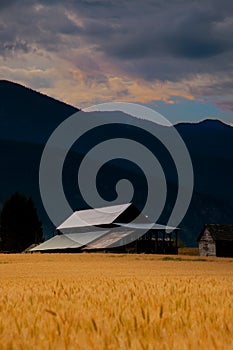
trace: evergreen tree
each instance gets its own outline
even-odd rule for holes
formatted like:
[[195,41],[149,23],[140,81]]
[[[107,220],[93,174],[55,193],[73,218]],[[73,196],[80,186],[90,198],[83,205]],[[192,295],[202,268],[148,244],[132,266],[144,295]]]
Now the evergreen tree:
[[41,242],[43,237],[42,228],[42,224],[39,219],[37,213],[36,209],[33,202],[31,198],[18,193],[14,193],[12,197],[5,202],[3,206],[2,210],[0,214],[0,242],[2,251],[15,252],[20,252],[24,250],[32,244]]

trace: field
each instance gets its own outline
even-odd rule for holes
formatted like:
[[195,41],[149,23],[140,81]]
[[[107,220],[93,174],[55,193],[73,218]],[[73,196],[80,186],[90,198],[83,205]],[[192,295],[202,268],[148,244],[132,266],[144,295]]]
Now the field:
[[185,256],[170,257],[146,255],[80,254],[21,254],[17,255],[0,255],[0,349],[57,349],[94,350],[129,349],[157,349],[206,349],[233,349],[233,259],[205,258],[194,256]]

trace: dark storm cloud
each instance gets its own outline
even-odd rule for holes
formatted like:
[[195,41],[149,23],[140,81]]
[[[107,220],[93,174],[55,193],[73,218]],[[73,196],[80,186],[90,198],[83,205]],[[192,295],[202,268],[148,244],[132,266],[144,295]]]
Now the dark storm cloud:
[[70,43],[69,37],[80,34],[80,28],[70,20],[65,12],[65,9],[61,6],[54,8],[49,5],[41,7],[39,2],[26,0],[18,1],[16,0],[11,2],[0,9],[0,54],[5,56],[13,52],[16,56],[18,51],[28,52],[37,48],[41,48],[50,51],[59,51],[62,47],[67,47]]
[[[191,8],[183,3],[184,11],[178,10],[172,6],[165,11],[164,9],[154,13],[147,13],[147,15],[141,18],[121,17],[120,21],[106,21],[104,25],[98,21],[90,21],[86,23],[85,31],[83,33],[87,39],[97,44],[98,49],[115,58],[124,62],[130,61],[132,70],[135,68],[135,73],[143,74],[147,78],[148,75],[144,67],[148,64],[150,68],[151,78],[167,79],[163,72],[163,65],[165,65],[169,71],[172,68],[171,80],[175,79],[177,65],[179,75],[179,64],[183,64],[184,72],[197,73],[204,71],[207,73],[216,69],[222,69],[221,62],[217,56],[223,55],[233,49],[232,35],[233,37],[232,21],[225,21],[230,14],[220,12],[214,13],[213,8],[211,12],[207,9],[199,9]],[[154,62],[153,67],[150,61]],[[203,65],[202,69],[199,65]]]
[[69,0],[11,1],[0,1],[1,16],[0,25],[0,53],[4,53],[30,50],[32,46],[59,53],[63,51],[88,45],[92,47],[93,57],[97,51],[103,53],[105,59],[115,65],[118,70],[146,80],[171,81],[175,82],[184,79],[190,79],[197,74],[232,75],[233,33],[233,2],[226,0],[215,0],[191,1],[177,0],[171,1],[157,0],[121,0],[117,1],[105,0]]
[[1,0],[0,3],[0,10],[6,8],[6,7],[10,7],[12,5],[17,3],[18,2],[20,1],[18,0]]
[[195,74],[232,73],[231,59],[233,47],[233,4],[228,1],[217,1],[177,1],[120,1],[116,2],[106,1],[66,1],[66,8],[72,9],[83,22],[83,26],[78,34],[88,43],[94,46],[96,50],[105,54],[106,58],[112,61],[124,71],[147,80],[177,81],[184,78],[188,78]]
[[233,48],[232,35],[232,29],[230,24],[225,24],[224,28],[221,27],[221,23],[224,23],[225,16],[219,16],[199,10],[190,14],[173,28],[173,31],[165,37],[166,46],[170,48],[170,52],[177,56],[198,59],[215,56],[230,50]]
[[17,51],[18,53],[18,51],[22,52],[27,53],[30,51],[30,47],[26,42],[19,40],[15,40],[12,42],[8,42],[0,43],[0,52],[9,53],[7,54],[12,54]]

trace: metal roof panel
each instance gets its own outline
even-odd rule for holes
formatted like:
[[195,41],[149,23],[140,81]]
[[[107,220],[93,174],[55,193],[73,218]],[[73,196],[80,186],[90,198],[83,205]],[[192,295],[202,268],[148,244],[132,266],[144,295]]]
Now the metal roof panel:
[[39,251],[54,250],[61,249],[78,248],[82,247],[82,245],[70,239],[64,235],[57,235],[35,247],[30,250],[32,252]]
[[132,203],[126,203],[128,204],[124,204],[106,207],[100,208],[90,209],[77,211],[75,212],[66,220],[59,226],[58,225],[57,229],[60,230],[67,228],[81,227],[99,225],[111,224],[116,218],[128,208],[131,204]]

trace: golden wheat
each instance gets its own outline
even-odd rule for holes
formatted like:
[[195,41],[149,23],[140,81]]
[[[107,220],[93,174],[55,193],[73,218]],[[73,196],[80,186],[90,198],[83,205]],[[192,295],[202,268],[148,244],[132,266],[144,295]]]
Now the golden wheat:
[[223,259],[211,258],[201,259],[186,256],[178,260],[167,260],[160,256],[145,255],[57,254],[36,254],[32,255],[0,255],[0,349],[77,349],[94,350],[145,349],[209,349],[233,349],[233,259]]

